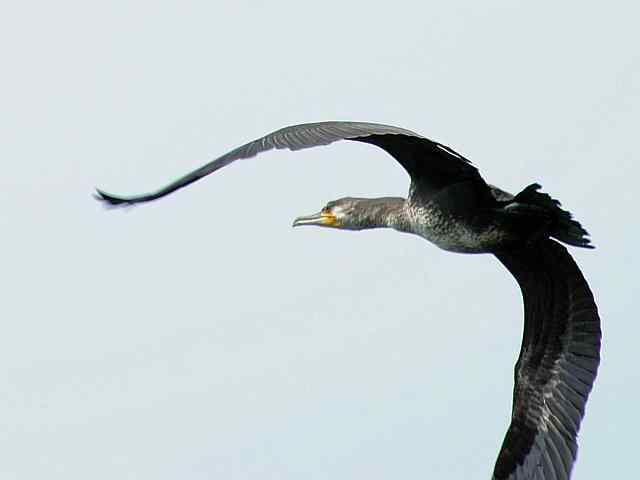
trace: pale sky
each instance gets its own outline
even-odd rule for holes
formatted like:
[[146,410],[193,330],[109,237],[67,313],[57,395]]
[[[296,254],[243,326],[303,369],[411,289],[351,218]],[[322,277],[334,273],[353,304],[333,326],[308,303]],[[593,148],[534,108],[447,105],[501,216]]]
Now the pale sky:
[[363,120],[402,126],[447,144],[470,158],[488,182],[513,192],[538,181],[591,232],[596,251],[571,250],[595,293],[603,321],[603,360],[580,435],[574,479],[633,478],[636,474],[639,383],[638,362],[638,179],[637,142],[640,119],[640,11],[634,2],[293,2],[133,2],[23,2],[7,5],[0,20],[0,111],[2,175],[0,179],[1,290],[0,395],[0,479],[309,480],[436,478],[443,480],[489,478],[509,421],[514,366],[521,342],[522,306],[516,283],[493,257],[447,254],[419,238],[390,231],[351,232],[291,228],[292,218],[319,210],[327,201],[346,196],[406,195],[408,177],[392,158],[371,146],[346,142],[299,153],[278,152],[241,162],[156,203],[122,211],[107,211],[90,197],[95,185],[121,195],[152,190],[238,145],[286,125],[321,120]]

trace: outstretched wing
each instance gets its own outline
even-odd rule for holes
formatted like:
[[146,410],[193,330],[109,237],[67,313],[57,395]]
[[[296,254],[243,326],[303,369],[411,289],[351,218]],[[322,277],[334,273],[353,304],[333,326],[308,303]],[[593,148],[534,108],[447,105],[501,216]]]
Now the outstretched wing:
[[512,419],[498,457],[493,476],[494,480],[568,480],[577,452],[577,436],[587,400],[597,373],[601,339],[600,321],[593,296],[582,274],[565,248],[554,240],[544,240],[519,252],[498,253],[497,257],[515,277],[522,290],[525,316],[522,348],[516,364]]
[[478,172],[464,157],[445,146],[427,139],[411,131],[397,127],[372,123],[332,121],[297,125],[283,128],[235,149],[191,172],[157,191],[141,195],[126,197],[112,195],[97,189],[97,198],[113,205],[125,205],[151,201],[167,195],[196,181],[237,160],[253,157],[260,153],[274,149],[300,150],[330,144],[340,140],[356,140],[376,145],[390,153],[407,171],[412,176],[433,174],[434,181],[440,184],[442,178],[451,181],[455,176]]

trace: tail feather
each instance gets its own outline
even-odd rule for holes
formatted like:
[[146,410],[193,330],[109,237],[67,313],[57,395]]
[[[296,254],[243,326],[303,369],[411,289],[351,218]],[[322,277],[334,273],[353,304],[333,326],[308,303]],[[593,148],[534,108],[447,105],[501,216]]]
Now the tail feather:
[[541,208],[551,213],[552,221],[548,235],[564,243],[578,247],[587,248],[595,248],[590,242],[589,233],[575,220],[574,220],[571,213],[561,208],[561,203],[546,193],[538,192],[542,188],[540,184],[535,183],[528,186],[522,191],[515,196],[512,202]]

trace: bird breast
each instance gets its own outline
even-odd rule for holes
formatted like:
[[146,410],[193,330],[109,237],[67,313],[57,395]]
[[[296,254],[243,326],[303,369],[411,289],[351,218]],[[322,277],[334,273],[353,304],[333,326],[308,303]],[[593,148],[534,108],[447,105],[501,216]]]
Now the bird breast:
[[506,232],[500,229],[494,224],[483,221],[480,217],[468,212],[453,212],[442,209],[435,203],[417,205],[407,202],[407,217],[409,221],[411,233],[417,234],[444,250],[459,253],[489,253],[497,246],[508,240]]

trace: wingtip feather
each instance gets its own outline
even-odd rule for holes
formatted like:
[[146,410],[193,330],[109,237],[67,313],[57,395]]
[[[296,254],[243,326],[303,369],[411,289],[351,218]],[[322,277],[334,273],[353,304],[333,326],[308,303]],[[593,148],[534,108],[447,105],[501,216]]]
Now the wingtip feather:
[[96,189],[92,196],[97,200],[101,202],[104,206],[109,208],[120,207],[124,207],[129,206],[135,204],[131,200],[124,197],[115,196],[97,188]]

